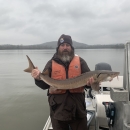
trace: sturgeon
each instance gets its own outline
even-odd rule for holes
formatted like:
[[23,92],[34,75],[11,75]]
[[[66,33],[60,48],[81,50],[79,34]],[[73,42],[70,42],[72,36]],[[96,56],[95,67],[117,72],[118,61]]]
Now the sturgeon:
[[[106,70],[99,70],[86,72],[76,77],[68,79],[63,80],[59,80],[53,79],[48,76],[48,70],[44,71],[46,72],[40,73],[40,75],[39,76],[41,80],[42,80],[46,83],[52,87],[54,87],[56,89],[73,89],[78,88],[82,86],[85,86],[91,77],[93,77],[94,81],[93,85],[91,87],[95,89],[97,92],[99,88],[99,86],[96,90],[95,86],[99,85],[102,82],[107,81],[111,81],[111,80],[119,75],[119,72],[115,72]],[[23,71],[31,73],[34,68],[35,70],[35,67],[32,62],[30,58],[26,55],[29,63],[29,67]]]

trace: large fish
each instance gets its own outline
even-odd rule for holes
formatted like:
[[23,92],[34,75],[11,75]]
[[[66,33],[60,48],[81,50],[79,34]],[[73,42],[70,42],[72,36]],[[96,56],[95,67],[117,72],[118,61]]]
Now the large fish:
[[[89,78],[93,77],[94,78],[94,82],[92,86],[93,89],[98,91],[99,89],[99,87],[96,88],[97,85],[99,85],[99,83],[106,81],[110,81],[115,77],[119,75],[119,72],[115,72],[106,70],[99,70],[95,71],[91,71],[81,74],[81,75],[70,79],[60,80],[53,79],[49,77],[47,71],[46,71],[42,73],[40,73],[40,79],[44,81],[46,83],[52,87],[56,88],[57,89],[71,89],[78,88],[82,86],[86,85],[87,81],[89,81]],[[35,70],[35,67],[29,57],[27,55],[27,57],[29,63],[29,67],[23,71],[31,73],[34,68]]]

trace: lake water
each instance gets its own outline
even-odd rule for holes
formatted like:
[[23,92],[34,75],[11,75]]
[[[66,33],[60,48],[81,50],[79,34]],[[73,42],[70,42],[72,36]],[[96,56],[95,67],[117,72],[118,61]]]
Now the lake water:
[[[47,91],[39,88],[34,84],[34,80],[29,73],[25,73],[23,70],[28,67],[28,62],[26,56],[27,55],[30,57],[36,67],[37,66],[42,71],[46,63],[53,55],[55,51],[56,50],[0,50],[0,130],[42,130],[47,119],[49,114],[49,110],[47,98]],[[124,56],[124,50],[122,49],[95,49],[85,50],[87,49],[81,50],[80,49],[75,51],[76,53],[77,54],[81,56],[87,63],[90,69],[93,70],[95,69],[95,64],[96,64],[100,62],[105,62],[110,64],[111,66],[113,71],[119,71],[123,76]]]

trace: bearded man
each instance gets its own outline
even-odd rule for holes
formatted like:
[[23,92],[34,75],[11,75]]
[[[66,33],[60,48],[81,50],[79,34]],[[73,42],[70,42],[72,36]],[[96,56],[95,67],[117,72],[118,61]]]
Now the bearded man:
[[[87,86],[82,86],[78,88],[74,89],[65,90],[55,89],[50,86],[43,81],[39,79],[39,75],[40,71],[37,68],[33,70],[31,74],[32,76],[35,80],[35,84],[39,87],[43,89],[48,89],[48,100],[50,108],[50,114],[53,130],[87,130],[86,105],[85,100],[85,96],[84,87],[86,87]],[[80,75],[83,73],[90,71],[90,70],[87,64],[84,59],[83,59],[77,55],[74,54],[74,50],[73,43],[71,37],[71,36],[62,34],[64,35],[61,35],[59,39],[58,39],[56,52],[52,58],[52,59],[48,61],[43,71],[44,71],[48,70],[49,74],[50,77],[54,79],[63,80],[68,78],[72,78]],[[89,86],[93,83],[93,79],[91,77],[90,80],[86,85]]]

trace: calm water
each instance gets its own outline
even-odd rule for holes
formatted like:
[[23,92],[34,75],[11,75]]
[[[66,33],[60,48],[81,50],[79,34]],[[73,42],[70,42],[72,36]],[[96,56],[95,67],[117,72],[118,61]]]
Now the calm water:
[[[35,66],[39,66],[37,67],[42,71],[46,63],[52,56],[55,51],[56,50],[11,50],[5,51],[7,50],[1,50],[0,53],[0,130],[42,130],[47,118],[49,114],[49,109],[46,95],[47,91],[46,90],[44,91],[36,86],[34,83],[34,80],[29,73],[27,73],[23,72],[24,69],[28,67],[28,62],[26,58],[26,55],[30,55],[29,56],[32,60]],[[87,63],[91,70],[95,70],[95,64],[99,63],[100,62],[104,62],[109,63],[114,71],[120,71],[121,75],[123,75],[124,50],[122,49],[104,49],[106,50],[101,49],[95,50],[96,49],[92,49],[90,50],[76,50],[76,54],[80,55],[81,57],[85,59]]]

